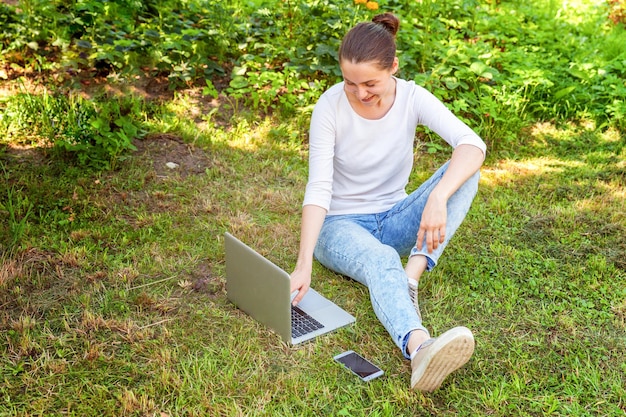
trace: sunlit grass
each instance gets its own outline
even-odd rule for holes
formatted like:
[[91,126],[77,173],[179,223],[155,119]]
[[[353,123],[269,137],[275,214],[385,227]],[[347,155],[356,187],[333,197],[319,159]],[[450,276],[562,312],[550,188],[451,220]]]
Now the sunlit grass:
[[[518,415],[538,414],[575,415],[616,413],[623,398],[620,336],[624,331],[624,265],[614,248],[623,247],[624,215],[619,197],[624,193],[623,178],[593,178],[594,170],[603,169],[606,161],[585,162],[586,155],[595,151],[576,142],[610,148],[621,142],[615,133],[545,125],[528,138],[529,149],[541,149],[540,155],[495,159],[484,167],[480,192],[468,218],[436,270],[425,276],[421,290],[426,323],[435,335],[453,325],[467,325],[475,331],[478,346],[474,358],[435,394],[424,396],[408,389],[409,370],[373,314],[365,289],[316,265],[314,286],[356,315],[358,324],[304,346],[292,348],[227,302],[224,290],[222,232],[233,232],[287,270],[294,265],[302,192],[306,179],[306,149],[299,139],[297,124],[277,119],[249,119],[221,129],[220,141],[197,140],[196,151],[210,154],[212,165],[203,173],[187,176],[154,176],[152,165],[135,157],[115,173],[89,177],[69,176],[53,194],[82,185],[83,192],[67,191],[76,219],[53,227],[32,223],[26,245],[41,248],[3,263],[1,300],[6,310],[0,321],[11,333],[5,345],[4,392],[19,400],[4,408],[11,415],[26,410],[56,410],[89,416],[96,409],[112,414],[225,415],[413,414]],[[332,363],[332,356],[350,347],[361,352],[385,368],[386,377],[365,385]],[[429,157],[417,159],[417,170],[431,170]],[[579,193],[576,182],[589,183],[595,194]],[[40,233],[49,235],[39,243],[33,238]],[[28,396],[15,394],[25,385]],[[68,220],[56,213],[49,219]],[[599,157],[610,159],[610,153],[600,152]],[[87,210],[85,200],[98,210]],[[572,143],[555,146],[562,139]]]
[[487,185],[494,186],[503,186],[507,184],[516,182],[525,177],[543,175],[549,173],[557,174],[563,173],[565,168],[574,168],[583,166],[583,163],[576,161],[564,161],[554,158],[548,158],[541,157],[532,159],[518,160],[507,160],[486,168],[482,172],[482,179]]

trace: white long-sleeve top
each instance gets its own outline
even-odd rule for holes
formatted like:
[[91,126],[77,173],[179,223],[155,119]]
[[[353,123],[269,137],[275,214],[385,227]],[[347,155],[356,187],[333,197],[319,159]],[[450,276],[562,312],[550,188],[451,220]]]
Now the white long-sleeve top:
[[392,106],[382,119],[370,120],[359,116],[352,108],[345,93],[343,82],[334,85],[321,96],[312,113],[309,136],[309,175],[303,205],[316,205],[326,209],[330,215],[341,214],[368,214],[384,212],[408,195],[405,190],[413,165],[414,143],[417,125],[425,125],[439,135],[454,148],[462,144],[474,145],[486,153],[486,146],[483,140],[432,94],[414,82],[396,78],[396,96]]

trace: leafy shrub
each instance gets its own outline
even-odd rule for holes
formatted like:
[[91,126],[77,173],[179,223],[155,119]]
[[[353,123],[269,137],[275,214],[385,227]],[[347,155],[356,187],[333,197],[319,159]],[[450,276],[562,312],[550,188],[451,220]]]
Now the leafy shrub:
[[478,3],[472,0],[459,0],[448,2],[425,0],[411,5],[401,1],[392,2],[412,27],[404,26],[399,34],[400,53],[404,74],[424,85],[461,114],[479,124],[478,130],[493,138],[503,137],[512,142],[518,129],[528,120],[566,120],[584,117],[597,120],[598,125],[621,124],[625,89],[626,36],[622,28],[607,25],[605,10],[589,2],[578,8],[561,8],[560,2],[490,2]]
[[[5,51],[26,51],[25,47],[60,56],[60,66],[77,71],[97,69],[106,74],[113,71],[125,74],[134,74],[145,70],[168,75],[174,85],[196,79],[224,73],[223,64],[229,61],[229,54],[234,48],[236,33],[233,29],[234,19],[232,7],[220,2],[169,0],[138,1],[134,0],[108,1],[77,0],[69,2],[58,0],[25,0],[20,3],[20,11],[4,6],[0,15],[0,42]],[[12,56],[5,56],[6,60],[12,61]]]
[[[424,85],[479,131],[488,140],[512,143],[520,126],[535,120],[594,119],[598,125],[624,127],[624,104],[626,97],[626,29],[619,23],[624,0],[612,0],[605,4],[583,0],[577,7],[565,7],[559,2],[530,1],[426,0],[382,0],[376,3],[363,0],[244,0],[209,2],[202,0],[97,1],[93,0],[22,0],[18,9],[0,4],[0,63],[43,69],[59,66],[73,73],[84,72],[124,76],[140,72],[169,77],[172,87],[197,82],[208,87],[212,96],[225,95],[232,101],[260,111],[307,112],[326,88],[342,78],[336,61],[340,39],[353,25],[385,10],[398,14],[402,22],[398,38],[401,76]],[[108,115],[111,132],[130,129],[116,125],[119,115]]]
[[[75,155],[79,163],[101,169],[113,168],[124,152],[135,148],[131,141],[141,135],[140,125],[142,106],[141,101],[124,98],[93,100],[76,95],[52,94],[45,92],[41,95],[23,93],[10,97],[4,104],[4,113],[0,119],[0,133],[8,141],[20,141],[29,140],[33,142],[47,141],[59,151]],[[30,132],[26,138],[24,132]]]
[[292,111],[310,106],[329,84],[338,81],[341,74],[337,64],[337,53],[342,36],[357,22],[371,19],[377,12],[365,2],[354,3],[349,0],[340,4],[327,0],[277,2],[272,0],[263,2],[253,11],[244,27],[245,40],[238,44],[239,56],[235,61],[232,77],[227,93],[235,98],[243,99],[246,105],[266,110],[270,108]]

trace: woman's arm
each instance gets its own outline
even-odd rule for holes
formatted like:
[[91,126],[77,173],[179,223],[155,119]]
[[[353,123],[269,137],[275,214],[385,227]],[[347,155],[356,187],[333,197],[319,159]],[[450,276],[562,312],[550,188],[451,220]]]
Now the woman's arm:
[[453,152],[448,168],[440,181],[431,193],[424,209],[417,237],[417,248],[421,250],[425,238],[427,251],[431,252],[438,247],[440,243],[444,243],[447,217],[447,201],[460,187],[467,180],[481,168],[485,155],[481,149],[472,145],[459,145]]
[[313,252],[327,212],[327,210],[319,206],[313,205],[304,205],[302,212],[300,246],[296,266],[291,276],[291,292],[299,291],[293,301],[294,306],[302,299],[310,287],[313,261]]

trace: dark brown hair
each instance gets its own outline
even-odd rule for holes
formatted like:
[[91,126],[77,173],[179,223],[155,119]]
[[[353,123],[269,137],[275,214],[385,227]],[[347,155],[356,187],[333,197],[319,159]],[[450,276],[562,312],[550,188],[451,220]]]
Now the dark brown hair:
[[367,22],[359,23],[348,32],[343,39],[339,51],[339,61],[346,60],[355,63],[370,62],[374,62],[382,69],[388,69],[392,67],[396,54],[396,48],[395,37],[399,27],[399,19],[394,15],[390,13],[384,13],[374,17],[371,22]]

